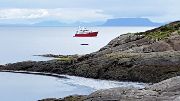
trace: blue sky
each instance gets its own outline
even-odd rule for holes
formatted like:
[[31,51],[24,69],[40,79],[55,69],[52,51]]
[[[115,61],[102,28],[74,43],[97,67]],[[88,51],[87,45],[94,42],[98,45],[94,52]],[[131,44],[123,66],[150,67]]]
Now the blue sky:
[[132,17],[139,17],[148,18],[152,20],[152,21],[161,22],[167,22],[171,21],[178,20],[180,19],[180,0],[0,0],[0,23],[34,23],[47,20],[57,20],[63,22],[70,23],[78,21],[91,22],[100,21],[104,21],[111,18]]

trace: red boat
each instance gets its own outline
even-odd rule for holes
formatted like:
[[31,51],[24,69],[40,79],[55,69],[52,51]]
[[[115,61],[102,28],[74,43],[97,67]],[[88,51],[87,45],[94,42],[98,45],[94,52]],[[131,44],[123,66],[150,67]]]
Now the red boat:
[[76,34],[72,37],[96,37],[98,33],[98,31],[90,31],[85,28],[83,29],[82,29],[76,32]]

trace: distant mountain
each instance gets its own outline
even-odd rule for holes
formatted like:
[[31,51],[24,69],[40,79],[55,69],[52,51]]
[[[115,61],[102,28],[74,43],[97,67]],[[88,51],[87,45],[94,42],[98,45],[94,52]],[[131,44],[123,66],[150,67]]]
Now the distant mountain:
[[159,23],[153,22],[146,18],[118,18],[116,19],[109,19],[101,26],[159,26],[163,25],[163,23]]
[[7,23],[9,24],[4,23],[0,23],[0,26],[3,27],[27,27],[40,26],[53,26],[51,27],[56,26],[67,26],[67,24],[66,23],[62,23],[57,21],[43,21],[41,22],[40,22],[32,24],[27,24],[29,23],[25,24],[18,24],[20,23],[15,24]]
[[30,26],[30,24],[12,24],[0,23],[0,27],[23,27]]
[[69,26],[65,23],[64,23],[57,21],[41,21],[43,22],[39,22],[31,25],[32,26]]
[[68,25],[73,26],[99,26],[103,24],[104,24],[104,22],[98,21],[94,22],[76,22]]
[[98,26],[103,24],[105,22],[80,22],[68,23],[64,23],[57,21],[41,21],[43,22],[39,22],[32,25],[33,26]]
[[68,24],[64,23],[54,20],[49,20],[51,21],[43,21],[31,24],[26,23],[28,24],[12,24],[0,23],[0,26],[3,27],[10,27],[8,26],[13,27],[47,27],[45,26],[49,27],[62,26],[70,26]]

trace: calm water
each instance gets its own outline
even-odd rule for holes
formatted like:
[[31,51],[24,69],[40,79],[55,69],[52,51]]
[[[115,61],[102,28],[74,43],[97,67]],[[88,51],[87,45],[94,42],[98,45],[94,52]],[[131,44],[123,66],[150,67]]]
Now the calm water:
[[50,98],[54,97],[57,98],[66,96],[74,94],[89,94],[94,91],[96,90],[109,88],[116,87],[135,87],[142,88],[146,85],[142,83],[123,82],[109,81],[101,80],[97,80],[84,78],[72,76],[65,76],[69,78],[70,79],[66,79],[62,78],[61,79],[53,77],[36,75],[26,74],[12,73],[8,73],[0,72],[0,101],[36,101],[40,99],[46,98]]
[[[94,30],[99,31],[99,33],[98,37],[92,38],[74,38],[73,36],[77,29],[78,28],[72,27],[0,27],[0,64],[12,63],[21,61],[32,60],[47,60],[47,58],[37,57],[36,57],[32,55],[47,54],[51,53],[54,54],[85,54],[99,50],[99,49],[105,45],[111,40],[121,34],[129,32],[135,32],[144,31],[148,29],[153,29],[149,27],[95,27],[89,28]],[[82,46],[79,44],[90,44],[87,46]]]

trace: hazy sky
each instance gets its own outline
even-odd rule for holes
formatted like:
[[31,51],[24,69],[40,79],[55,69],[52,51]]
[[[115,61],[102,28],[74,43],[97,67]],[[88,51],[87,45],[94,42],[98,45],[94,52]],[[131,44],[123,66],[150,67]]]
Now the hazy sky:
[[107,19],[111,18],[130,17],[145,17],[157,22],[166,22],[170,21],[179,20],[180,18],[180,0],[0,0],[0,23],[32,23],[47,20],[58,20],[62,22],[67,22],[69,23],[77,21],[83,21],[87,22],[98,21],[104,21]]

